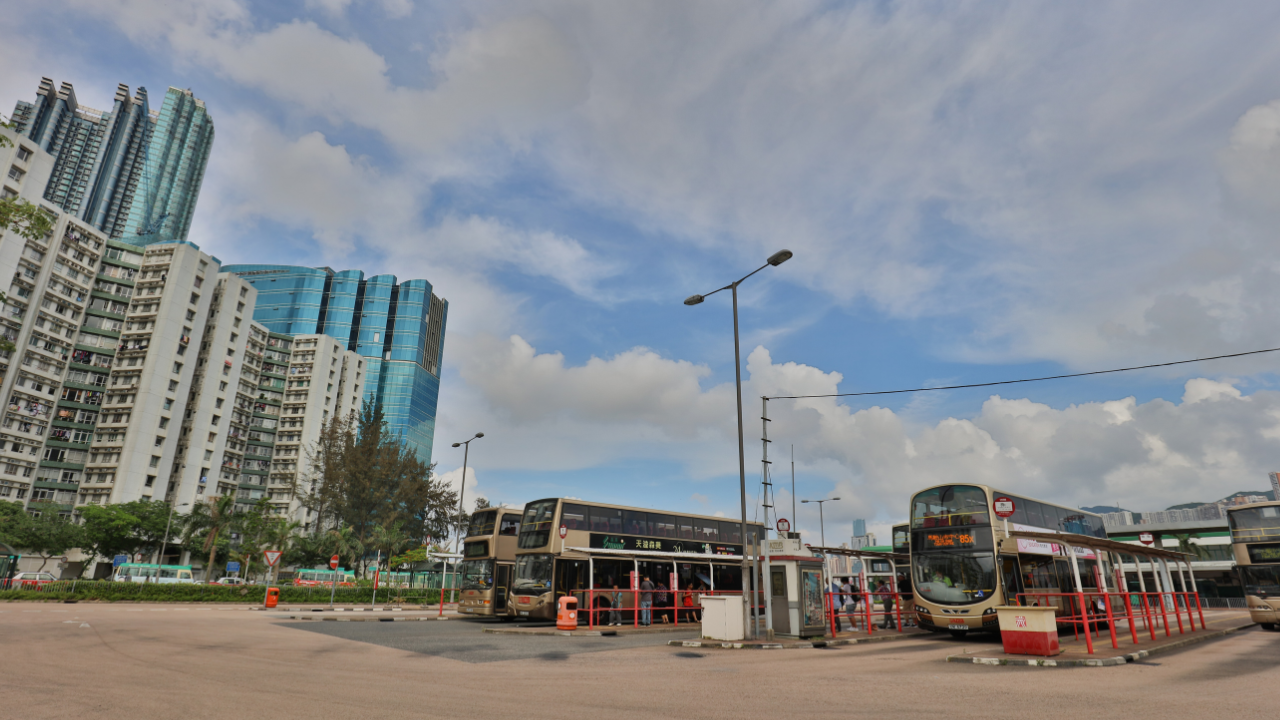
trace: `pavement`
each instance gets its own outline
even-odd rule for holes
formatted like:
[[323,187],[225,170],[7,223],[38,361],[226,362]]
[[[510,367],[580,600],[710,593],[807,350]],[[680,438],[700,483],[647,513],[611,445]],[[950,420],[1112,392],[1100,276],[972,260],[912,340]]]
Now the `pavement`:
[[0,718],[179,718],[193,720],[251,713],[274,719],[433,718],[519,717],[523,720],[585,716],[622,720],[637,718],[743,719],[760,717],[847,718],[851,717],[981,719],[1003,716],[1045,720],[1074,716],[1143,720],[1220,717],[1244,720],[1275,718],[1280,677],[1280,634],[1253,627],[1101,672],[1090,668],[987,667],[947,662],[946,657],[999,649],[998,638],[933,636],[780,652],[723,652],[668,646],[668,633],[584,637],[485,634],[491,622],[463,619],[440,622],[318,622],[287,619],[241,607],[0,603]]

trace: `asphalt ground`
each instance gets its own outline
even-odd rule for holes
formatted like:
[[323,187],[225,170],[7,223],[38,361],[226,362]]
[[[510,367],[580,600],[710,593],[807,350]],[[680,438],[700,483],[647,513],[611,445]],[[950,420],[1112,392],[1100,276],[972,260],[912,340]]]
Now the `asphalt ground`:
[[[697,631],[676,633],[567,638],[562,636],[532,635],[480,634],[483,627],[502,626],[491,621],[461,620],[434,622],[392,622],[388,623],[346,622],[294,622],[280,623],[284,627],[436,657],[468,663],[490,663],[506,661],[533,660],[553,662],[566,660],[573,655],[662,645],[671,639],[693,639],[699,636]],[[539,627],[554,628],[554,623]]]
[[1097,668],[988,667],[945,662],[946,656],[981,647],[998,647],[991,639],[935,637],[805,650],[698,650],[666,646],[667,634],[616,637],[506,636],[485,634],[477,621],[323,623],[285,620],[234,608],[0,603],[0,719],[25,718],[215,718],[240,717],[328,719],[377,718],[582,718],[618,720],[637,718],[875,718],[1066,720],[1074,717],[1160,720],[1188,718],[1273,719],[1280,715],[1280,633],[1253,628],[1119,667]]

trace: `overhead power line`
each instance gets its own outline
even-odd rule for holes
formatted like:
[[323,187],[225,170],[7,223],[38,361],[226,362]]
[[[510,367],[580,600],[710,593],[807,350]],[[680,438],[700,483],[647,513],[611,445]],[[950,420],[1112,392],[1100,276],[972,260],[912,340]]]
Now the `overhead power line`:
[[1044,381],[1132,371],[1246,356],[1280,351],[1280,348],[1267,349],[1162,363],[1114,369],[1042,377],[947,386],[879,391],[793,396],[772,396],[767,399],[795,399],[864,396],[896,394],[983,387]]

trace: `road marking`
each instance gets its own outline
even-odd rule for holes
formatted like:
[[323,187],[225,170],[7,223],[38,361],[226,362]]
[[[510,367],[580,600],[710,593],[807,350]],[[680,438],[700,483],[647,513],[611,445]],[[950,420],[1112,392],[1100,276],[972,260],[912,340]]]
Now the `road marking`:
[[43,611],[41,610],[25,610],[22,612],[27,613],[39,613]]
[[91,626],[86,622],[87,623],[82,623],[80,626],[80,628],[90,628]]

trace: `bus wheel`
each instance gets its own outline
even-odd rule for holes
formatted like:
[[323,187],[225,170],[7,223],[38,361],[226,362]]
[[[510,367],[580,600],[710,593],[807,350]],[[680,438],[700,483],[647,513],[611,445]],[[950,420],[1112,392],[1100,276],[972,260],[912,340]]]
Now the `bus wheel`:
[[1260,623],[1261,627],[1265,630],[1271,631],[1276,629],[1276,624],[1272,623]]
[[967,635],[967,630],[948,630],[951,636],[956,639],[963,640]]

